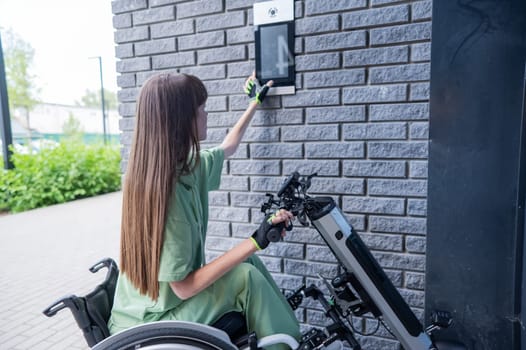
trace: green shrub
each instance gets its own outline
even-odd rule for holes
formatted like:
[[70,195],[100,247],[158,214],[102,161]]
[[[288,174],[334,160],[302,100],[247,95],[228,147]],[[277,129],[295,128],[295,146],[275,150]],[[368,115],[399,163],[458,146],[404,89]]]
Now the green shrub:
[[55,148],[44,148],[40,152],[31,154],[23,154],[15,151],[12,157],[15,168],[11,170],[0,170],[0,210],[8,210],[12,212],[18,212],[110,192],[118,190],[120,186],[120,155],[118,146],[88,145],[72,142],[63,142]]

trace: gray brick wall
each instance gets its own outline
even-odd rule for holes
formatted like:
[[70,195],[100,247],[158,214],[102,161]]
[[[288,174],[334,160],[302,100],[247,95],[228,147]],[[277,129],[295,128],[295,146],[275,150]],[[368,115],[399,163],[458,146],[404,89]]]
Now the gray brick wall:
[[[318,172],[320,176],[313,181],[311,193],[334,197],[408,303],[419,317],[423,315],[425,254],[431,18],[431,0],[295,0],[296,32],[296,95],[269,97],[256,115],[238,152],[225,164],[221,189],[211,194],[209,238],[207,246],[208,259],[212,259],[248,235],[256,228],[261,216],[258,209],[267,192],[275,192],[284,176],[295,170],[305,173]],[[121,121],[122,167],[124,173],[134,125],[135,99],[141,85],[154,72],[169,70],[194,74],[202,79],[209,90],[209,133],[204,148],[218,144],[246,107],[247,101],[241,90],[244,79],[254,68],[252,0],[113,0],[115,35]],[[314,230],[297,226],[282,243],[273,245],[260,254],[281,287],[290,291],[302,283],[320,283],[317,274],[330,276],[338,270],[336,262]],[[397,342],[381,327],[375,337],[359,337],[364,349],[397,349]],[[296,314],[304,326],[325,324],[324,317],[315,303],[308,302]],[[355,327],[365,332],[373,330],[377,322],[367,318],[354,318]]]

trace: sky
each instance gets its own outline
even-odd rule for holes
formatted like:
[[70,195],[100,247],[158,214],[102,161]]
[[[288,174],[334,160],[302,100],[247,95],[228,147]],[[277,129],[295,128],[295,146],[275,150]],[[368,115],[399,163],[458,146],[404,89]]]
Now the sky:
[[100,91],[100,74],[98,58],[89,58],[100,56],[102,60],[103,84],[105,89],[117,92],[114,32],[112,21],[111,0],[0,0],[0,28],[13,30],[35,49],[32,72],[36,77],[35,82],[40,91],[38,95],[40,101],[48,103],[73,104],[83,96],[86,89]]

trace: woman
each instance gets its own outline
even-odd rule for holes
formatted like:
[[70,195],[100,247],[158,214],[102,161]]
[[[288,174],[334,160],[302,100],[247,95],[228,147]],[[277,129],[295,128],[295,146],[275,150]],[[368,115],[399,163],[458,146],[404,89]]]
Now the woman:
[[149,79],[142,88],[138,99],[135,131],[123,191],[123,206],[121,236],[120,274],[111,316],[108,325],[112,334],[139,324],[161,320],[181,320],[212,324],[229,311],[237,311],[244,314],[249,332],[254,330],[259,338],[276,333],[287,333],[299,340],[299,326],[294,314],[267,271],[254,252],[267,246],[266,233],[277,224],[286,224],[293,216],[283,209],[264,222],[254,234],[210,263],[205,262],[205,240],[208,221],[208,192],[219,188],[224,159],[234,154],[248,125],[271,83],[266,86],[260,94],[255,94],[254,74],[247,80],[246,91],[254,98],[240,119],[229,132],[220,146],[209,150],[200,150],[199,142],[206,138],[207,113],[205,109],[207,91],[199,79],[190,75],[178,74],[160,74]]

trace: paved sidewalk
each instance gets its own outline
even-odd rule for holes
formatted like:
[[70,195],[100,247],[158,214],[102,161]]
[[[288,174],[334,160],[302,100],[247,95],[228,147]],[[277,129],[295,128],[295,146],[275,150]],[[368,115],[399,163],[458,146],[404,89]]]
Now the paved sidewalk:
[[117,262],[118,258],[122,192],[108,194],[12,215],[0,216],[0,350],[52,349],[87,349],[88,347],[69,310],[63,310],[54,317],[48,318],[41,312],[54,301],[67,294],[84,295],[105,278],[105,269],[95,274],[88,271],[89,267],[103,257],[113,257]]

